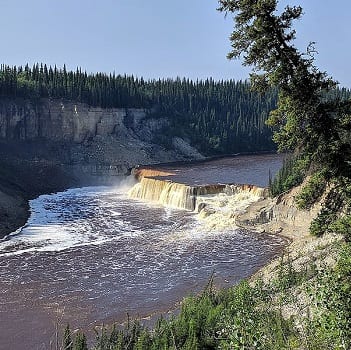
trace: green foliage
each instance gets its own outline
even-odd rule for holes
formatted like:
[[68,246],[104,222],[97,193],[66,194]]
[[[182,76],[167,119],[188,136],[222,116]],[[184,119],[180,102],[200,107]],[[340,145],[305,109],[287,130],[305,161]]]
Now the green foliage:
[[176,344],[182,348],[187,349],[211,349],[215,344],[215,335],[218,330],[218,322],[224,307],[217,304],[217,300],[205,292],[200,298],[189,298],[184,301],[179,317],[170,322],[172,327]]
[[73,350],[73,347],[72,334],[69,326],[68,323],[64,331],[63,340],[63,350]]
[[[325,349],[348,348],[351,340],[350,327],[350,288],[351,256],[350,245],[344,245],[340,254],[341,258],[338,263],[336,268],[319,271],[315,270],[314,265],[306,266],[306,270],[297,271],[293,269],[290,259],[282,260],[279,266],[279,272],[276,280],[267,285],[258,282],[254,287],[250,287],[246,282],[233,289],[227,297],[232,302],[231,314],[223,324],[221,349],[241,349],[245,348],[260,349]],[[313,317],[310,319],[306,317],[299,321],[300,327],[295,326],[294,317],[283,317],[280,308],[280,299],[283,304],[286,300],[293,302],[291,290],[303,284],[305,289],[309,289],[313,307]],[[316,285],[314,281],[319,281]]]
[[276,196],[285,192],[302,183],[303,180],[310,164],[309,157],[296,157],[292,156],[285,159],[282,167],[274,179],[270,181],[269,186],[269,191],[272,196]]
[[110,337],[106,329],[103,327],[100,333],[98,331],[96,334],[96,343],[95,350],[109,350],[110,348],[110,343],[111,335]]
[[88,350],[86,337],[84,333],[80,332],[78,332],[75,338],[73,349],[74,350]]
[[320,213],[315,220],[311,222],[310,232],[315,235],[319,236],[328,231],[343,234],[348,241],[350,238],[349,221],[349,217],[351,213],[351,179],[347,177],[340,177],[336,178],[333,178],[331,184],[331,188],[327,195]]
[[197,148],[205,154],[225,154],[276,149],[271,139],[271,132],[265,124],[269,111],[275,108],[276,98],[276,91],[272,89],[262,96],[256,92],[251,91],[250,86],[247,82],[236,82],[232,81],[218,82],[209,79],[204,81],[198,81],[196,84],[188,80],[164,81],[165,88],[159,91],[166,91],[168,95],[164,94],[160,103],[149,117],[167,117],[172,123],[163,130],[165,144],[174,136],[179,136],[189,140]]
[[315,317],[313,317],[308,325],[311,339],[322,349],[349,349],[351,345],[351,246],[348,244],[343,246],[340,254],[340,258],[335,269],[321,272],[318,284],[312,293],[312,298],[315,307],[314,312]]
[[231,36],[232,51],[228,54],[229,58],[243,58],[244,65],[252,65],[254,72],[251,76],[251,81],[254,87],[261,92],[273,87],[279,90],[277,109],[272,111],[267,122],[274,130],[274,138],[279,150],[287,150],[309,157],[311,162],[326,170],[335,177],[343,176],[350,177],[351,171],[351,118],[351,101],[338,92],[336,83],[323,72],[319,71],[313,64],[315,50],[312,42],[305,52],[300,52],[294,45],[296,31],[292,28],[293,22],[301,18],[303,12],[301,6],[286,6],[282,12],[278,12],[278,0],[255,1],[251,0],[219,0],[220,6],[219,10],[233,14],[235,22],[233,32]]
[[[275,89],[267,90],[266,94],[262,95],[252,91],[248,82],[230,80],[217,82],[212,79],[200,80],[195,82],[188,79],[163,79],[146,81],[132,76],[110,75],[100,73],[94,74],[88,74],[78,69],[74,71],[67,71],[65,67],[60,69],[37,64],[32,67],[11,67],[3,64],[0,68],[0,96],[13,98],[18,97],[26,98],[39,103],[41,98],[63,99],[86,103],[92,106],[127,108],[144,108],[148,110],[150,117],[158,119],[167,117],[170,122],[165,126],[156,141],[160,142],[169,147],[174,136],[184,137],[205,154],[226,154],[242,152],[275,150],[275,146],[271,139],[272,134],[270,129],[265,125],[269,112],[276,107],[277,93]],[[128,115],[124,122],[128,123]]]
[[341,217],[336,220],[330,225],[329,230],[338,234],[344,235],[347,241],[351,241],[351,216],[350,214]]
[[328,208],[325,207],[321,209],[321,210],[317,217],[313,220],[310,226],[310,232],[312,235],[319,236],[323,235],[324,233],[328,231],[328,228],[330,224],[336,220],[336,215],[333,211]]
[[303,209],[310,209],[313,204],[318,200],[325,190],[327,184],[325,171],[321,170],[321,171],[316,172],[312,175],[310,177],[307,183],[303,187],[300,192],[295,198],[298,208]]

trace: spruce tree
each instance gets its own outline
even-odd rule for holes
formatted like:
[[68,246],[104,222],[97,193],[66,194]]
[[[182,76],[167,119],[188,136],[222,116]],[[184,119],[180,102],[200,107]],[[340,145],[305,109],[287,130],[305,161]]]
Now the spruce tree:
[[65,327],[63,339],[63,350],[73,350],[73,344],[71,331],[68,323],[66,327]]
[[75,338],[73,350],[88,350],[86,337],[84,333],[78,332]]
[[[313,43],[308,46],[305,52],[300,52],[294,45],[295,31],[292,27],[294,21],[300,19],[303,12],[301,6],[287,6],[279,15],[277,7],[278,0],[220,0],[220,10],[234,15],[234,29],[230,37],[232,49],[227,58],[242,58],[244,65],[253,66],[251,81],[254,87],[260,91],[264,91],[270,88],[279,88],[278,108],[271,113],[268,123],[275,128],[274,139],[277,143],[280,150],[295,150],[310,155],[313,161],[329,168],[333,174],[351,174],[350,116],[351,112],[351,102],[331,97],[336,90],[336,82],[329,78],[326,73],[319,70],[313,64],[315,51]],[[329,98],[325,97],[329,92]]]

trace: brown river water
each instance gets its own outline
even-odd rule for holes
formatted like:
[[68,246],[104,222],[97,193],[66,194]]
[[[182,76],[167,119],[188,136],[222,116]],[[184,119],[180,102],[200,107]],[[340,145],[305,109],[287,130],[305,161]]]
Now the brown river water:
[[[128,314],[132,317],[147,317],[151,315],[164,313],[173,308],[189,293],[196,293],[202,290],[213,272],[217,286],[227,287],[254,273],[260,267],[278,255],[286,244],[285,240],[277,236],[253,233],[230,226],[215,230],[206,229],[195,213],[129,199],[127,193],[132,185],[131,179],[125,178],[117,186],[76,188],[55,194],[41,196],[31,202],[32,215],[26,226],[0,243],[0,350],[39,349],[56,349],[56,329],[61,329],[69,322],[72,328],[81,327],[86,331],[98,325],[124,321]],[[177,181],[194,184],[209,183],[245,183],[267,186],[269,170],[273,175],[281,165],[282,157],[274,155],[256,155],[224,158],[200,163],[181,165],[169,165],[168,168],[177,173]]]

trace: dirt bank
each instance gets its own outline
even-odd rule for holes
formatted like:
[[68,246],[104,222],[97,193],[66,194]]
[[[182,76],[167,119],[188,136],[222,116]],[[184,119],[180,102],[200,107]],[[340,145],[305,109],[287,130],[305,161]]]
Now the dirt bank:
[[313,236],[309,233],[309,229],[311,222],[318,214],[322,205],[323,197],[309,210],[302,210],[297,208],[294,198],[300,191],[303,185],[295,188],[288,193],[283,194],[275,198],[267,198],[251,204],[247,211],[237,217],[236,222],[238,226],[262,233],[266,232],[281,235],[289,239],[290,243],[281,256],[259,270],[250,280],[254,281],[260,276],[267,283],[278,276],[280,266],[288,262],[292,267],[294,271],[300,271],[310,264],[315,264],[316,268],[330,266],[334,265],[337,258],[334,248],[334,242],[342,240],[341,236],[331,233],[327,233],[320,237]]

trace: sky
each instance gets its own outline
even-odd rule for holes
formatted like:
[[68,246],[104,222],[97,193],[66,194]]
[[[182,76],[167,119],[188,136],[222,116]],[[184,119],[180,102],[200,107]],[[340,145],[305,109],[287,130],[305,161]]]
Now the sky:
[[[230,50],[229,36],[233,27],[232,17],[216,11],[218,4],[217,0],[43,0],[0,0],[2,17],[0,23],[2,63],[13,65],[33,64],[37,62],[62,67],[65,63],[68,69],[75,69],[79,67],[88,72],[100,72],[122,74],[130,74],[147,79],[185,77],[195,80],[211,77],[217,80],[226,79],[246,79],[249,74],[249,69],[236,60],[232,61],[227,60],[226,55]],[[339,82],[341,86],[351,87],[351,73],[348,66],[351,61],[351,27],[349,23],[351,10],[351,0],[281,0],[280,4],[302,5],[305,15],[296,25],[299,49],[304,49],[310,41],[315,41],[317,50],[316,65]]]

